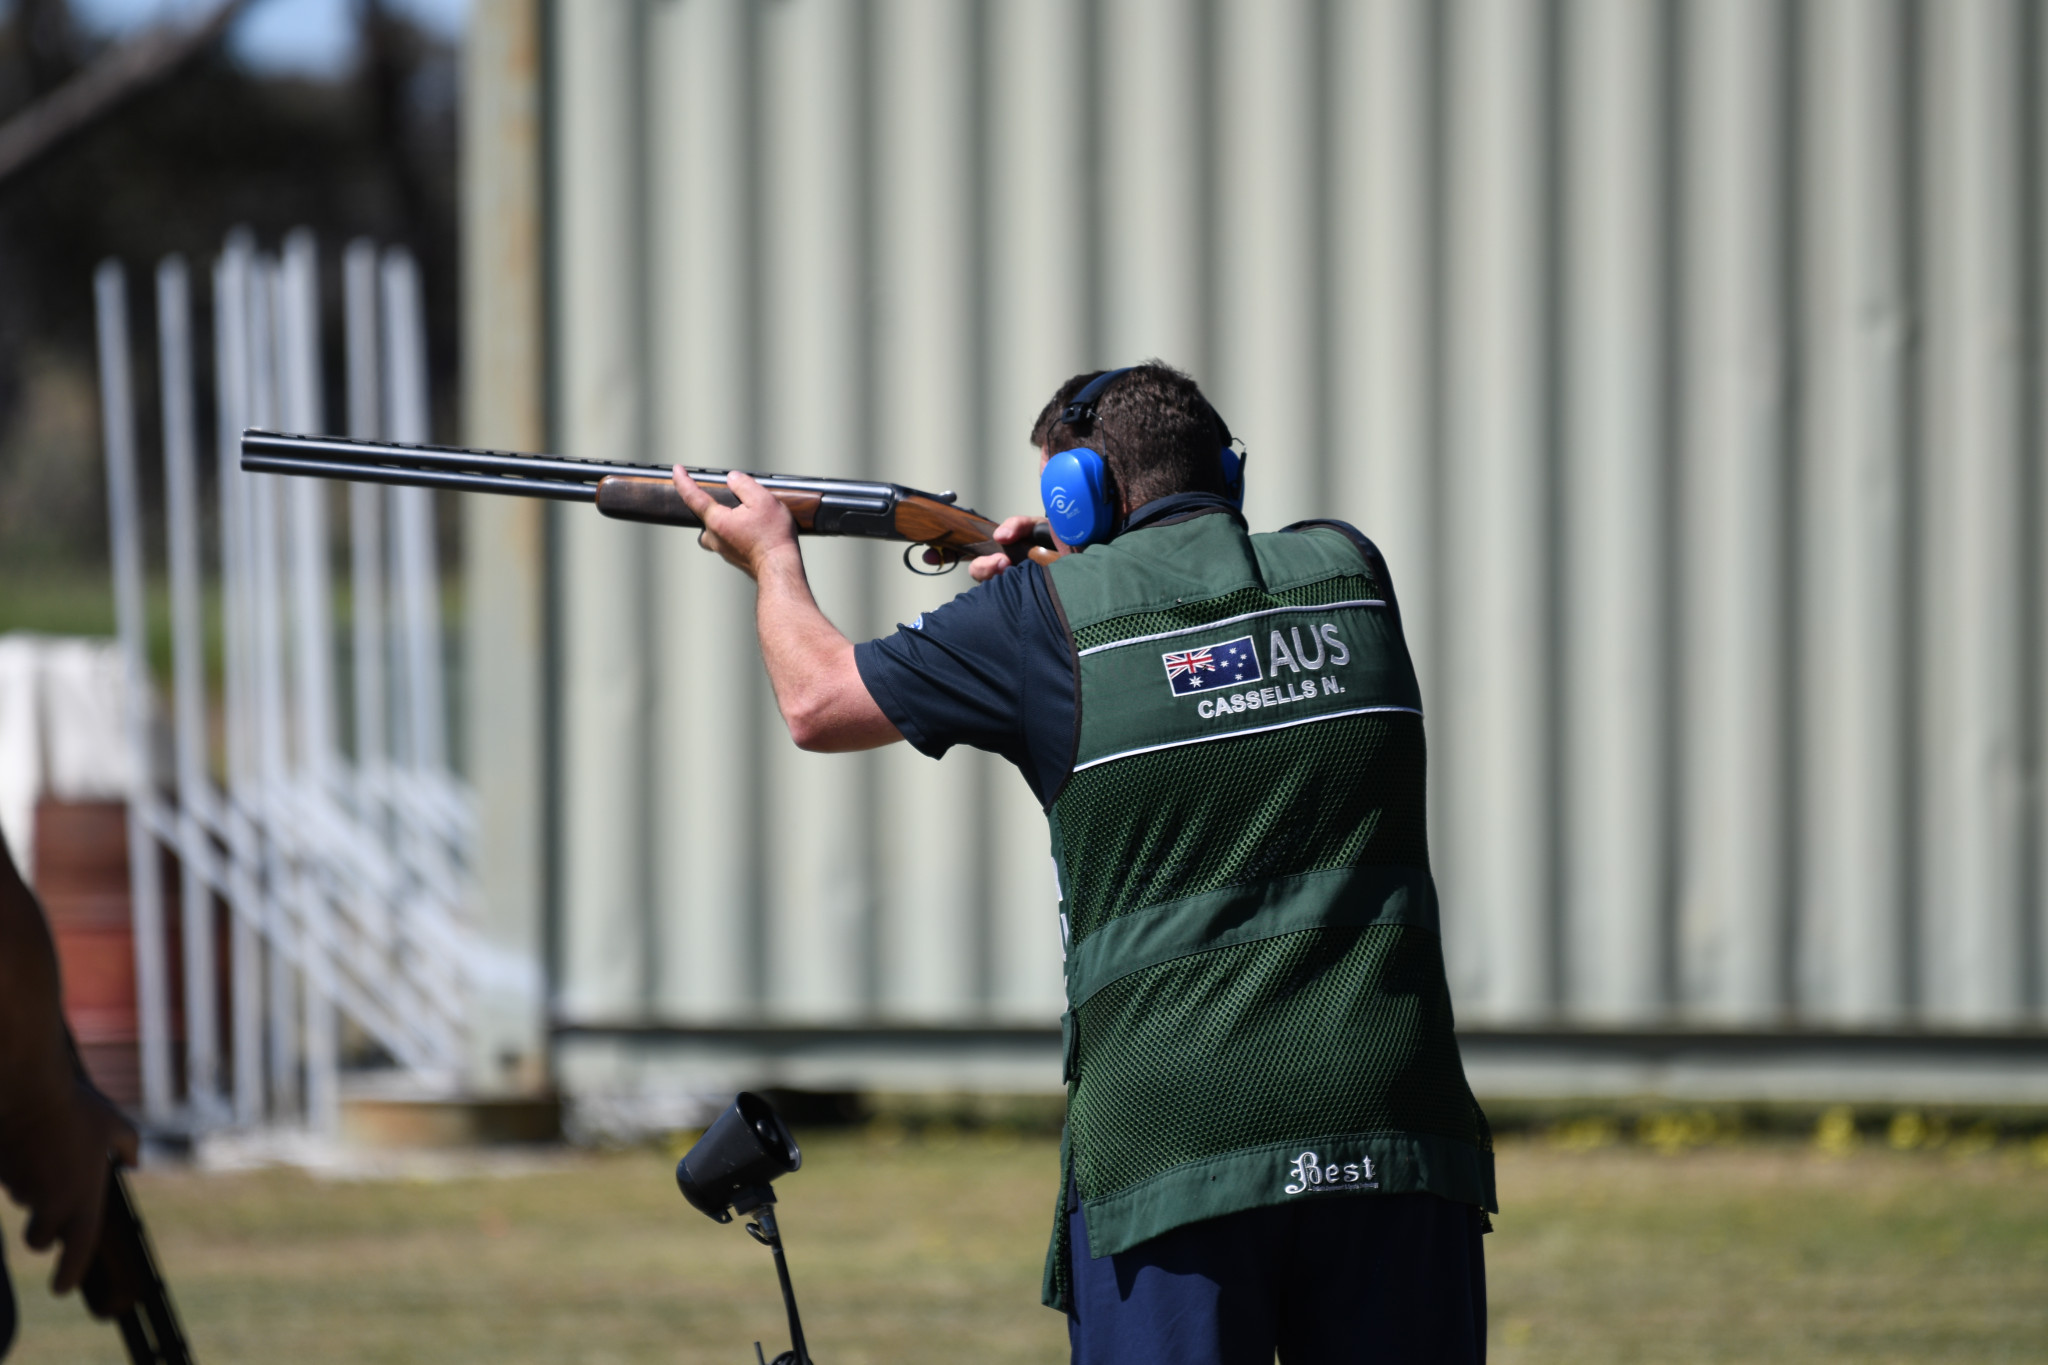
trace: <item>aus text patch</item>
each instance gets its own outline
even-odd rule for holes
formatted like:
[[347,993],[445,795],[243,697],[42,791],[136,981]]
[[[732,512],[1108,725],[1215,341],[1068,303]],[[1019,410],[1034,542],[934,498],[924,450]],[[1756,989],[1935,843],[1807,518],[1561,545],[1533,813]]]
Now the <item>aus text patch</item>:
[[1419,698],[1395,617],[1377,601],[1268,608],[1221,622],[1079,649],[1081,730],[1073,770],[1164,747],[1226,739],[1235,735],[1377,711],[1419,711]]

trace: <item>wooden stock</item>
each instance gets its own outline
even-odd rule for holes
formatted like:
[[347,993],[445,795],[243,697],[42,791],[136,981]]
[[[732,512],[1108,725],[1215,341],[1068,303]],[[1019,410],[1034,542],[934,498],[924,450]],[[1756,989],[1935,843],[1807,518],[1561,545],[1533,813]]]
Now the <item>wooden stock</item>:
[[[1027,557],[1047,565],[1059,556],[1055,548],[1043,540],[1004,547],[992,539],[997,524],[976,513],[928,497],[914,496],[897,501],[893,515],[894,539],[934,548],[946,562],[1004,552],[1015,562]],[[618,475],[604,477],[597,486],[596,505],[603,514],[617,519],[690,528],[702,526],[669,479]],[[795,519],[800,533],[812,533],[821,500],[816,494],[770,489]],[[700,482],[698,486],[723,506],[737,506],[738,498],[725,484]]]

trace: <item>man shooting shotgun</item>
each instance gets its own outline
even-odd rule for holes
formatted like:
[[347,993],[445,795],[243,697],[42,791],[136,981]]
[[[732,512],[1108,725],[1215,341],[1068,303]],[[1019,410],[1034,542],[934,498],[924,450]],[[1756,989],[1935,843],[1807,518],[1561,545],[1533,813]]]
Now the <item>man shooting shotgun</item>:
[[[991,522],[936,496],[898,487],[672,467],[665,485],[651,468],[248,435],[243,467],[589,500],[609,515],[702,527],[700,541],[755,580],[757,633],[780,712],[796,745],[815,751],[861,751],[904,740],[931,757],[964,743],[1016,764],[1051,820],[1069,1008],[1062,1018],[1068,1129],[1043,1298],[1067,1314],[1075,1361],[1237,1365],[1364,1360],[1475,1362],[1483,1358],[1485,1297],[1480,1235],[1495,1201],[1490,1133],[1465,1081],[1452,1024],[1426,839],[1422,710],[1388,570],[1376,547],[1348,524],[1318,519],[1255,535],[1243,520],[1244,456],[1193,379],[1157,362],[1068,379],[1030,432],[1047,517]],[[976,586],[886,637],[855,645],[820,612],[804,573],[804,533],[877,535],[928,546],[928,562],[967,560]]]
[[[1386,564],[1371,543],[1345,523],[1313,520],[1254,536],[1242,519],[1243,460],[1221,418],[1189,377],[1158,363],[1071,377],[1044,408],[1031,432],[1047,519],[1009,518],[970,567],[978,586],[886,637],[855,646],[819,611],[806,581],[796,521],[769,488],[735,473],[720,500],[677,467],[675,493],[705,525],[700,541],[755,579],[760,646],[790,736],[806,750],[864,750],[904,739],[934,758],[959,743],[999,753],[1019,768],[1051,819],[1069,1008],[1062,1021],[1068,1114],[1059,1206],[1045,1273],[1044,1300],[1067,1313],[1075,1362],[1242,1365],[1369,1360],[1477,1362],[1484,1353],[1483,1212],[1495,1206],[1490,1134],[1463,1076],[1451,1019],[1426,842],[1421,705]],[[1021,558],[1015,551],[1048,526],[1064,556]]]

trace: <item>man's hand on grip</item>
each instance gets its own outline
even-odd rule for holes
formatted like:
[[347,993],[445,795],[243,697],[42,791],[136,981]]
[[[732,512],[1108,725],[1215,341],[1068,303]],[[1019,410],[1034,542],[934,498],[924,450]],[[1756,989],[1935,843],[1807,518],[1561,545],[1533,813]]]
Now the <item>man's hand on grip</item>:
[[[1044,519],[1025,516],[1012,516],[1004,520],[993,533],[992,538],[997,542],[1006,546],[1030,541]],[[969,575],[977,582],[986,582],[1013,566],[1009,555],[998,553],[979,557],[969,562]]]

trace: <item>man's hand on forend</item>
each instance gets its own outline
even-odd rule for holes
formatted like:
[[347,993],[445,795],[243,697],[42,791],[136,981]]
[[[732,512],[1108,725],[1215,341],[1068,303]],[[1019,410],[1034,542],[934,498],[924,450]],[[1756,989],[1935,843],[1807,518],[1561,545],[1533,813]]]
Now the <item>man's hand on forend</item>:
[[727,475],[727,487],[740,499],[739,507],[726,507],[711,497],[678,465],[671,470],[678,493],[704,526],[698,543],[756,579],[769,558],[784,548],[797,549],[797,526],[792,516],[777,498],[745,472],[733,471]]

